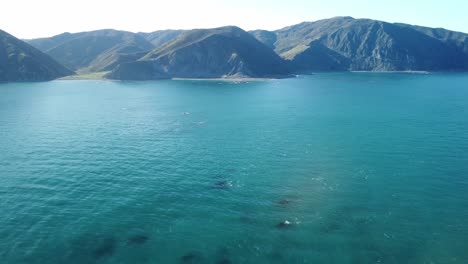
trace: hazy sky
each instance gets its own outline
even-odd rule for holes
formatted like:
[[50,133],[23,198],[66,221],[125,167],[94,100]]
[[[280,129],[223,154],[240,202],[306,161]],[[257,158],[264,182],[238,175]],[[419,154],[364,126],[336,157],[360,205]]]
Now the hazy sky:
[[447,0],[443,1],[427,0],[321,0],[239,0],[235,1],[219,0],[195,0],[191,1],[173,0],[166,1],[134,0],[121,1],[117,0],[2,0],[0,7],[0,28],[20,38],[30,38],[50,36],[65,32],[75,32],[109,28],[139,32],[137,31],[149,32],[161,29],[182,29],[215,27],[229,25],[237,25],[247,30],[256,29],[277,29],[304,21],[310,21],[337,16],[352,16],[356,18],[369,18],[393,22],[400,22],[435,27],[442,27],[453,30],[468,32],[468,0]]

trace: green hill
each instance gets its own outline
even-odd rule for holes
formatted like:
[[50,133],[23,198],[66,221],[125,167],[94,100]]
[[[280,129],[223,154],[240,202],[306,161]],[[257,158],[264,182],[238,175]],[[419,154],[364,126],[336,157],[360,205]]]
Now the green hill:
[[68,33],[61,34],[50,38],[29,40],[30,44],[34,45],[64,65],[72,69],[84,72],[95,72],[111,70],[114,66],[127,61],[127,58],[133,54],[151,50],[155,47],[143,37],[137,34],[129,32],[108,29],[88,32],[84,32],[72,34]]
[[257,40],[250,34],[237,27],[230,26],[212,29],[198,29],[185,32],[171,42],[150,52],[137,61],[121,64],[107,76],[114,79],[154,79],[177,78],[222,78],[245,77],[280,77],[288,75],[289,71],[284,62],[274,51]]

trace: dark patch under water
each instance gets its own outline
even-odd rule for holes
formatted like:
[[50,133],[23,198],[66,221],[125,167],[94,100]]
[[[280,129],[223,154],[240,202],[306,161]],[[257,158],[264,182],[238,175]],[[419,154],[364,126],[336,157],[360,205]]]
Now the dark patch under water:
[[183,264],[193,264],[204,263],[205,260],[203,254],[199,252],[195,251],[193,251],[183,255],[180,259],[180,263]]
[[288,199],[283,199],[279,201],[278,204],[279,205],[283,207],[286,207],[290,205],[292,201]]
[[290,228],[292,227],[292,223],[288,221],[283,221],[279,223],[276,226],[277,229],[285,229]]
[[230,259],[230,255],[229,251],[227,247],[221,247],[217,250],[216,255],[216,263],[219,264],[228,264],[232,263]]
[[342,227],[342,226],[339,222],[335,221],[331,221],[324,223],[320,228],[320,232],[328,234],[329,233],[335,232],[339,231]]
[[96,258],[102,258],[112,256],[115,252],[117,245],[116,239],[114,238],[106,238],[99,242],[98,241],[97,247],[93,250],[92,255]]
[[222,180],[218,181],[213,184],[213,188],[218,189],[224,189],[224,190],[228,189],[232,187],[232,185],[231,181],[225,180]]
[[[118,242],[116,238],[112,236],[98,235],[89,234],[87,235],[81,235],[65,243],[68,246],[69,250],[57,256],[58,262],[75,263],[93,263],[112,256],[114,255],[117,249]],[[53,258],[49,258],[51,262],[53,262]]]
[[145,235],[135,235],[128,238],[127,243],[131,245],[140,245],[144,244],[150,239],[149,236]]
[[216,263],[217,264],[230,264],[232,263],[231,260],[227,259],[219,259],[221,260],[217,260]]

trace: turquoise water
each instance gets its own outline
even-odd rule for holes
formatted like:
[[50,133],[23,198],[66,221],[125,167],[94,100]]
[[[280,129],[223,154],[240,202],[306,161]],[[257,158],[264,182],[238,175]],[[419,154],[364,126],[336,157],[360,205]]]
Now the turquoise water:
[[468,263],[468,74],[426,74],[335,73],[306,76],[294,79],[240,83],[213,81],[165,81],[147,82],[59,81],[40,83],[0,84],[0,263],[354,263]]

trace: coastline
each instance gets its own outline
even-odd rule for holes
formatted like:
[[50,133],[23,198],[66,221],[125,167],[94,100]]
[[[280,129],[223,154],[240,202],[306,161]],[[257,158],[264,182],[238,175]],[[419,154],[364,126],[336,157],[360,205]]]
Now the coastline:
[[416,74],[425,75],[437,73],[468,73],[463,71],[452,72],[424,71],[318,71],[316,72],[304,73],[275,78],[276,77],[228,77],[206,78],[177,78],[138,80],[118,80],[105,78],[105,75],[109,72],[101,72],[71,75],[55,79],[55,80],[66,81],[86,80],[101,81],[150,81],[163,80],[186,81],[209,81],[215,82],[215,81],[239,83],[248,82],[257,82],[279,80],[283,79],[298,78],[302,76],[321,74],[334,73],[358,73],[381,74]]
[[278,80],[274,78],[247,78],[243,77],[245,78],[172,78],[168,80],[183,81],[216,81],[235,82],[242,82],[261,81],[267,81]]
[[227,77],[205,78],[175,78],[159,79],[137,80],[123,80],[109,79],[104,76],[109,72],[98,72],[96,73],[78,74],[62,77],[54,80],[62,80],[66,81],[71,80],[99,80],[106,81],[104,80],[111,81],[149,81],[164,80],[187,81],[214,81],[237,82],[242,82],[265,81],[269,81],[283,79],[292,78],[296,78],[298,75],[293,75],[281,78],[272,78],[274,77],[269,78],[261,77],[263,78],[251,77]]
[[74,75],[71,75],[63,77],[56,79],[57,80],[110,80],[104,77],[104,76],[110,72],[108,71],[105,72],[101,72],[87,73],[78,73]]
[[355,73],[400,73],[417,74],[430,74],[433,72],[427,71],[413,71],[410,70],[406,71],[350,71],[348,72]]

